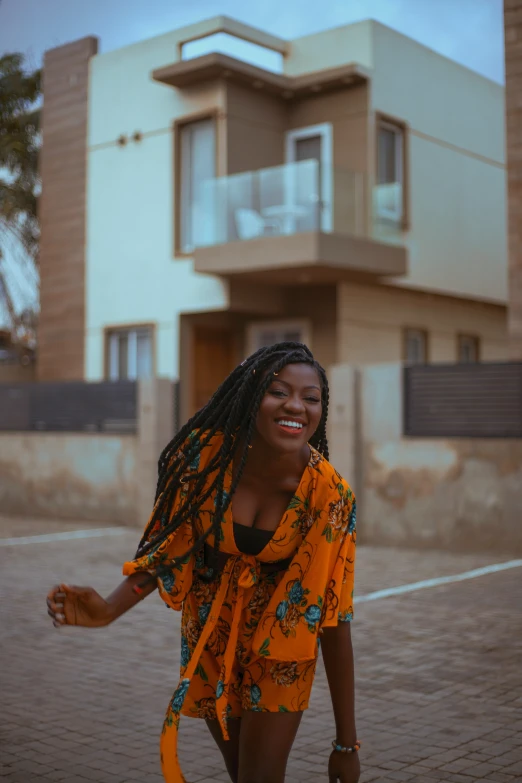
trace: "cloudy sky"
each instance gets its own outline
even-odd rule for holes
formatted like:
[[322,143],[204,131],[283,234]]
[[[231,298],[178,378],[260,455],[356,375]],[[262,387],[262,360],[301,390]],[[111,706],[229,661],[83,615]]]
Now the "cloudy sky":
[[503,81],[502,0],[262,0],[258,3],[242,0],[0,0],[0,52],[18,50],[27,53],[35,64],[39,62],[44,50],[93,33],[100,38],[102,51],[108,51],[211,16],[225,14],[283,37],[292,38],[367,18],[374,18],[496,81]]

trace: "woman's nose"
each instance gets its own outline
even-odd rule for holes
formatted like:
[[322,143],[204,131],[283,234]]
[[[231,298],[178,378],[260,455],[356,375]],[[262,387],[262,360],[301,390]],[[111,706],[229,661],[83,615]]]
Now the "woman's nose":
[[299,396],[291,396],[286,399],[285,404],[285,408],[289,411],[296,413],[301,413],[306,409],[302,400]]

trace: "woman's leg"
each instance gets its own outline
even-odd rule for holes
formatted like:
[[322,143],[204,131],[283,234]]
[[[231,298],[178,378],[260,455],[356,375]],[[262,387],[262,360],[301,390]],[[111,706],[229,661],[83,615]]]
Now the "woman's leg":
[[218,720],[207,720],[206,722],[211,734],[223,756],[226,766],[229,775],[232,783],[238,783],[239,753],[239,746],[241,719],[237,718],[229,719],[227,726],[230,740],[226,742],[223,737],[221,727]]
[[290,712],[286,713],[243,711],[241,721],[241,727],[239,739],[239,762],[238,783],[284,783],[285,773],[289,755],[302,717],[302,712]]

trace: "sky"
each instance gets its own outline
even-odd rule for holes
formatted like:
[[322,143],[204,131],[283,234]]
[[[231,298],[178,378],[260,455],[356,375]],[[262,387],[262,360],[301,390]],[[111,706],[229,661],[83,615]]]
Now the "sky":
[[[497,82],[503,82],[504,66],[502,0],[263,0],[254,2],[246,0],[0,0],[0,54],[15,51],[24,52],[31,66],[38,67],[46,50],[88,35],[96,35],[100,40],[100,51],[105,52],[217,15],[227,15],[281,37],[290,39],[369,18],[375,19],[417,40],[421,43]],[[10,259],[9,280],[17,308],[21,309],[34,300],[34,280],[30,280],[22,265],[16,260],[19,249],[12,247],[5,253]],[[229,53],[241,56],[241,43]],[[272,67],[268,59],[257,64]],[[5,320],[0,307],[0,323]],[[201,47],[194,55],[202,53]]]
[[45,50],[87,35],[97,35],[100,39],[101,51],[109,51],[203,19],[222,14],[231,16],[284,38],[293,38],[372,17],[495,81],[503,82],[503,49],[502,0],[263,0],[254,2],[246,0],[0,0],[0,53],[16,50],[26,53],[34,64],[39,64]]

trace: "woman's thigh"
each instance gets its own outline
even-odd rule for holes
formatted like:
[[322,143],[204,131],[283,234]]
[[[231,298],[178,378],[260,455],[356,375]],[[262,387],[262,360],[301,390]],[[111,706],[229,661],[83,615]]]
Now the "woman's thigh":
[[302,712],[288,712],[284,713],[268,712],[243,711],[239,736],[239,752],[238,783],[283,783],[289,755],[302,717]]
[[220,724],[217,719],[213,720],[209,719],[206,722],[211,734],[217,745],[224,759],[226,767],[232,783],[238,783],[239,756],[240,736],[241,719],[237,718],[233,719],[229,719],[227,726],[229,737],[228,741],[224,740]]

